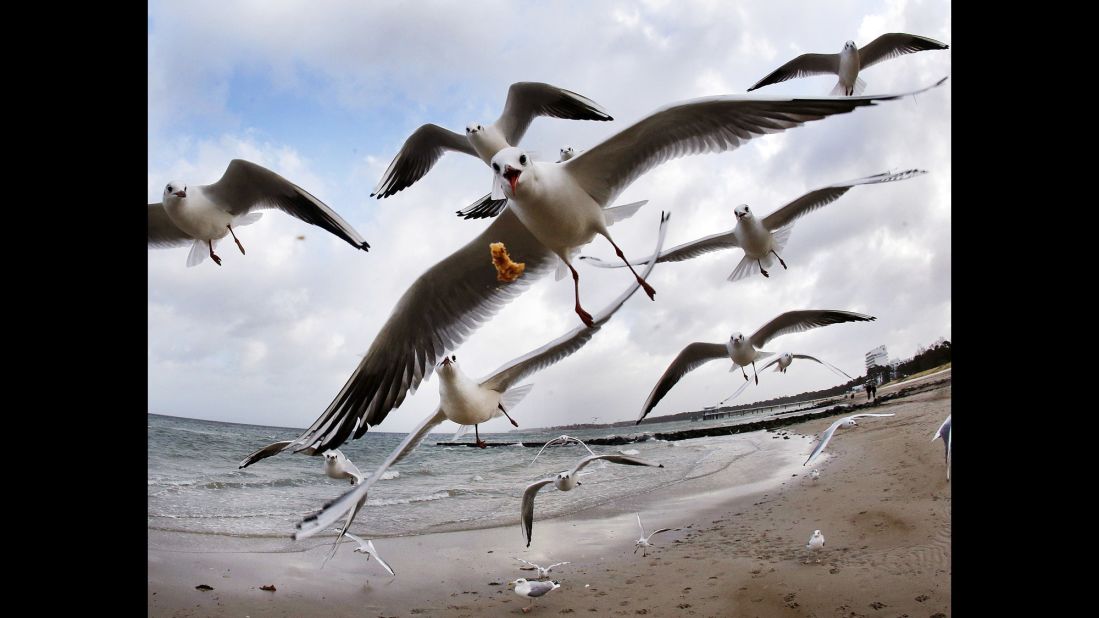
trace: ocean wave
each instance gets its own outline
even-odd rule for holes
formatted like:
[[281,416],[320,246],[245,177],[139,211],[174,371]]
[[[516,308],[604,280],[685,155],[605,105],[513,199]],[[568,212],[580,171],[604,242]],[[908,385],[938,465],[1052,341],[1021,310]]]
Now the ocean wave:
[[203,489],[238,489],[255,488],[278,487],[294,487],[315,485],[315,481],[309,481],[301,479],[279,478],[279,479],[256,481],[211,481],[199,486]]
[[381,481],[395,479],[400,477],[400,472],[395,470],[391,470],[384,473],[380,478]]
[[468,492],[465,490],[448,490],[444,491],[440,491],[427,495],[417,496],[409,498],[402,498],[384,499],[372,501],[368,501],[367,506],[390,506],[415,503],[438,500],[463,494]]

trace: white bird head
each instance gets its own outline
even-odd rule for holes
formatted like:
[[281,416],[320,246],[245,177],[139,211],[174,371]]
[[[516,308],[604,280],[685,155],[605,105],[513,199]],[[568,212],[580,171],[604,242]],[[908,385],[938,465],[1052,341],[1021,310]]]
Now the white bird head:
[[813,532],[812,537],[813,538],[818,538],[822,536],[821,531],[818,529]]
[[820,474],[819,470],[815,469],[814,469],[812,470],[811,471],[811,476],[814,480],[815,479],[819,478]]
[[326,462],[331,464],[337,462],[342,455],[342,453],[338,450],[329,450],[322,453],[325,458]]
[[171,181],[165,188],[162,201],[166,203],[177,198],[181,199],[187,197],[187,187],[185,184],[178,181]]
[[556,475],[554,482],[555,487],[559,490],[563,491],[567,491],[580,484],[577,480],[573,478],[571,471],[564,471]]
[[847,50],[852,50],[856,49],[856,45],[854,41],[852,40],[848,40],[844,45],[844,49]]
[[743,219],[750,220],[754,217],[753,216],[747,204],[741,204],[734,209],[734,213],[738,221]]
[[780,364],[788,365],[792,363],[793,358],[791,353],[783,353],[780,357]]
[[466,126],[466,131],[467,135],[472,135],[480,133],[484,131],[483,125],[476,123],[471,123]]
[[746,340],[745,336],[739,332],[735,332],[730,337],[730,342],[733,347],[739,347],[745,344]]
[[508,198],[514,198],[519,191],[529,185],[533,177],[532,158],[524,150],[514,147],[501,149],[491,160],[491,165],[494,175]]
[[519,578],[508,583],[508,587],[515,587],[527,582],[528,581],[524,578]]
[[567,146],[560,149],[560,157],[562,161],[566,161],[572,158],[575,154],[574,150],[571,146]]
[[437,366],[437,370],[442,374],[447,375],[456,370],[458,367],[455,354],[448,357],[444,357],[442,361]]
[[855,420],[853,419],[845,419],[845,420],[842,424],[843,427],[854,427],[858,426]]

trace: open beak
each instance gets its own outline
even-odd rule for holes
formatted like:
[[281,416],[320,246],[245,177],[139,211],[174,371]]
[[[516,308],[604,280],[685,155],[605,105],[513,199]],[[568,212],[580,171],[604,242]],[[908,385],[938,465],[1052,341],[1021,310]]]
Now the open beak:
[[509,184],[513,193],[514,193],[519,178],[521,174],[521,170],[513,168],[507,165],[503,175]]
[[186,197],[186,193],[185,190],[181,190],[174,193],[177,197],[184,198]]
[[450,357],[444,357],[443,361],[440,364],[440,366],[448,366],[452,362],[451,361]]

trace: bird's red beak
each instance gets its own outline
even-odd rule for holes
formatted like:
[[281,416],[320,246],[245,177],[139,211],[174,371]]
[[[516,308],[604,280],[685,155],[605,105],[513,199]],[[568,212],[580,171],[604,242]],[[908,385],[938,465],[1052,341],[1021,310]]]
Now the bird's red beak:
[[519,177],[521,174],[521,170],[510,167],[512,166],[507,166],[503,175],[508,182],[514,194]]
[[177,197],[184,198],[186,197],[186,193],[185,190],[181,190],[174,193]]

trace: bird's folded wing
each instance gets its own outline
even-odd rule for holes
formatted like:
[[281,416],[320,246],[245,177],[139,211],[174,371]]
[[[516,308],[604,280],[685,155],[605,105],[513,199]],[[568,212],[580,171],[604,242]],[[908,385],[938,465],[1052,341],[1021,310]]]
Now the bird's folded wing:
[[517,146],[535,116],[547,116],[565,119],[606,121],[614,120],[600,105],[582,95],[544,83],[536,82],[517,82],[510,87],[504,110],[495,124],[509,144]]
[[946,49],[950,46],[936,40],[921,36],[904,33],[888,33],[882,35],[859,50],[860,71],[882,61],[906,54],[927,50],[937,50]]
[[530,589],[527,597],[538,597],[542,596],[556,588],[558,586],[552,582],[534,581],[529,583]]
[[775,133],[832,115],[851,112],[856,108],[923,92],[926,88],[918,91],[893,95],[810,98],[761,98],[749,95],[730,95],[702,98],[674,104],[661,109],[561,165],[584,190],[600,204],[609,204],[631,183],[650,169],[664,162],[687,155],[731,151],[760,134]]
[[674,386],[684,375],[701,365],[716,359],[729,357],[725,344],[716,343],[694,342],[685,347],[666,370],[654,387],[644,404],[637,421],[639,423]]
[[[582,325],[537,349],[509,362],[481,381],[482,386],[491,390],[502,391],[531,374],[568,356],[582,348],[610,318],[640,287],[640,281],[635,278],[627,288],[619,296],[593,316],[593,327]],[[663,244],[670,214],[662,212],[654,254],[658,254]],[[648,277],[656,263],[651,261],[641,274],[641,278]]]
[[150,203],[148,207],[148,247],[167,247],[182,246],[191,243],[193,239],[179,228],[170,220],[162,203]]
[[836,200],[856,185],[883,183],[906,179],[927,173],[923,170],[912,169],[897,173],[883,173],[854,180],[835,184],[809,192],[766,216],[763,220],[764,227],[770,231],[774,231],[787,225],[804,215]]
[[749,92],[765,86],[797,78],[825,74],[839,74],[840,54],[805,53],[795,58],[776,69],[746,90]]
[[786,334],[800,332],[827,325],[856,321],[874,321],[875,317],[848,311],[834,310],[798,310],[783,313],[773,319],[758,330],[750,337],[751,343],[757,348],[762,348],[770,340]]
[[[408,391],[413,390],[432,373],[436,364],[448,350],[456,349],[473,331],[552,268],[557,258],[536,240],[508,207],[480,234],[460,249],[433,266],[418,278],[402,296],[356,369],[326,410],[296,441],[302,448],[336,448],[352,435],[358,439],[371,427],[382,422],[392,409],[402,404]],[[511,283],[500,282],[489,258],[489,244],[504,242],[513,260],[527,264],[523,276]]]
[[368,249],[369,245],[354,228],[332,209],[302,188],[270,170],[251,162],[236,158],[230,163],[222,177],[215,183],[202,188],[204,193],[213,201],[235,216],[241,216],[255,208],[277,208],[304,222],[320,227],[360,249]]
[[425,175],[446,151],[456,151],[477,157],[476,152],[465,136],[433,124],[425,124],[418,128],[404,143],[400,151],[389,165],[371,194],[379,199],[391,196],[415,183]]

